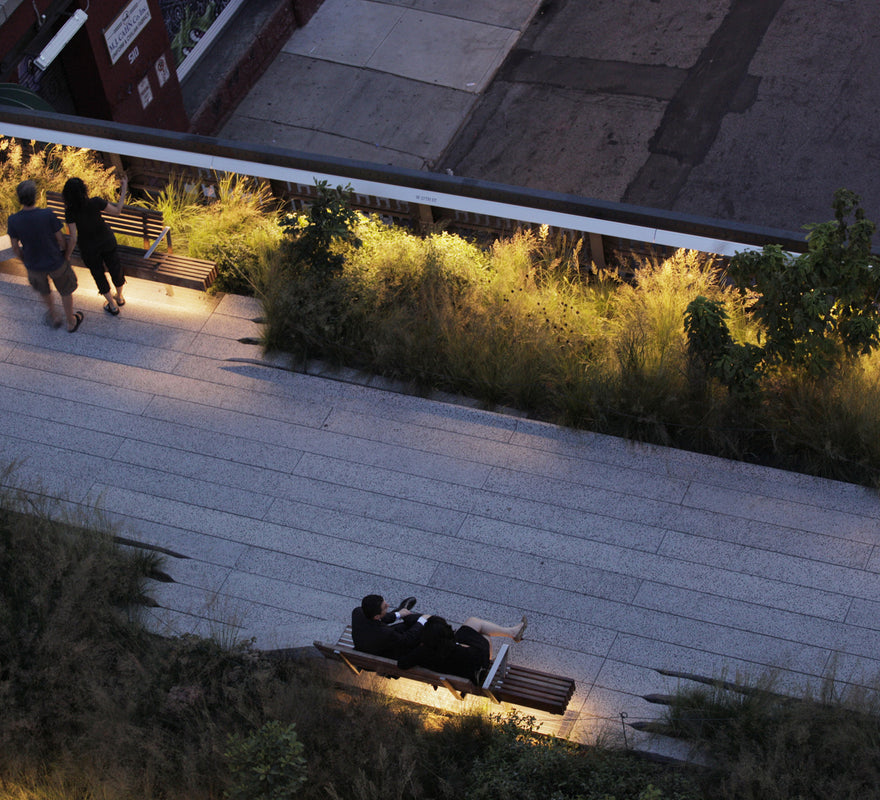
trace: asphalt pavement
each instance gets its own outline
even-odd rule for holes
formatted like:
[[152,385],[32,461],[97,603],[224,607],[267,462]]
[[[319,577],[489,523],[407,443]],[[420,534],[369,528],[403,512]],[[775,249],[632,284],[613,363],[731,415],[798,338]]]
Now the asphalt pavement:
[[873,0],[552,0],[485,0],[325,0],[312,20],[294,33],[270,67],[219,132],[220,136],[387,164],[454,173],[462,176],[795,231],[807,223],[830,219],[833,191],[844,186],[860,194],[869,218],[880,220],[880,33],[880,5]]
[[880,183],[875,179],[880,161],[880,6],[872,0],[665,0],[656,3],[637,0],[552,0],[534,20],[438,166],[463,175],[798,232],[804,224],[832,219],[831,203],[834,191],[843,186],[860,194],[869,219],[880,221]]

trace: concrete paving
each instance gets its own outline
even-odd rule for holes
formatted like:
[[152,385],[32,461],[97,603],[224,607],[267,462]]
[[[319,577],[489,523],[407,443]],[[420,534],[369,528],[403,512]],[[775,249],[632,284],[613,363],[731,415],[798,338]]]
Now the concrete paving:
[[[259,647],[308,647],[314,639],[335,640],[362,594],[379,592],[394,600],[414,593],[422,609],[460,620],[471,614],[509,623],[528,613],[528,637],[514,652],[517,661],[577,678],[578,691],[564,720],[544,721],[549,729],[585,742],[621,731],[621,713],[630,721],[654,718],[658,712],[640,696],[675,688],[656,668],[730,677],[778,672],[781,687],[794,689],[832,674],[840,680],[870,684],[880,672],[880,499],[860,487],[586,433],[457,404],[278,368],[281,361],[261,362],[258,347],[241,341],[260,335],[256,301],[231,295],[215,297],[131,279],[125,308],[117,319],[103,312],[88,273],[81,271],[76,303],[86,318],[75,335],[41,325],[42,305],[21,276],[0,273],[0,461],[17,463],[10,481],[79,507],[101,508],[124,536],[169,550],[165,569],[175,581],[150,587],[161,608],[148,610],[148,623],[165,633],[201,632],[229,640],[254,638]],[[374,685],[424,698],[405,682],[374,681]]]
[[222,137],[411,168],[453,172],[461,176],[794,231],[809,223],[830,220],[832,193],[841,186],[860,193],[869,219],[880,220],[880,182],[876,181],[880,124],[880,5],[873,0],[673,0],[647,3],[642,0],[494,0],[477,3],[461,0],[325,0],[313,19],[292,38],[220,132]]
[[295,31],[276,59],[218,134],[223,138],[283,146],[288,148],[418,169],[434,167],[536,11],[540,0],[492,0],[475,4],[461,0],[325,0],[307,25]]

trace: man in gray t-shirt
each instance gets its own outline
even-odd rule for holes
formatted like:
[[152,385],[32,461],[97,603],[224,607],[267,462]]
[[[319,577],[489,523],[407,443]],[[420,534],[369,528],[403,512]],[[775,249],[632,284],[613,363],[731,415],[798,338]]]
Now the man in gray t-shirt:
[[68,332],[76,332],[83,318],[83,312],[73,310],[73,293],[77,287],[77,278],[71,266],[67,252],[67,239],[62,230],[62,223],[50,209],[36,208],[36,184],[28,179],[17,186],[16,191],[22,210],[8,217],[7,230],[15,256],[25,264],[30,284],[40,295],[47,308],[46,321],[56,328],[63,324],[63,319],[57,314],[49,283],[50,277],[61,297]]

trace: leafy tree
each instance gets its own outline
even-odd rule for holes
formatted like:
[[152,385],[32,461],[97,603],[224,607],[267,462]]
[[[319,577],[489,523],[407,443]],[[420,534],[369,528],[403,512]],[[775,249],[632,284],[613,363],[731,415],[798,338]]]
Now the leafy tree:
[[880,277],[872,262],[871,241],[876,225],[866,219],[857,194],[841,188],[835,193],[833,205],[836,220],[808,226],[808,252],[794,258],[776,245],[766,246],[762,252],[739,253],[732,260],[728,273],[743,296],[751,289],[758,294],[750,309],[762,323],[765,330],[764,359],[768,364],[779,363],[805,368],[814,373],[825,373],[842,358],[871,353],[880,343],[877,299]]
[[340,273],[344,263],[344,255],[333,250],[336,243],[347,243],[360,248],[361,242],[352,231],[358,217],[351,207],[352,190],[350,186],[331,188],[327,181],[316,181],[317,198],[310,206],[306,215],[288,215],[283,223],[285,231],[291,238],[288,254],[298,269],[312,271],[321,277],[329,278]]
[[876,226],[865,218],[858,195],[842,188],[834,194],[834,221],[808,226],[808,252],[794,257],[777,245],[769,245],[759,252],[742,252],[733,257],[727,272],[740,294],[750,301],[748,307],[763,327],[762,346],[738,345],[731,339],[722,306],[700,297],[688,306],[685,322],[691,354],[706,367],[706,372],[731,387],[753,387],[758,371],[778,364],[805,370],[816,377],[827,373],[843,359],[870,353],[880,345],[880,314],[877,303],[880,281],[871,251],[871,240]]
[[696,367],[703,381],[708,377],[715,378],[733,392],[741,396],[752,396],[758,391],[758,381],[761,373],[762,349],[750,344],[739,344],[733,341],[727,325],[728,316],[721,303],[700,295],[688,304],[685,314],[685,327],[692,364]]

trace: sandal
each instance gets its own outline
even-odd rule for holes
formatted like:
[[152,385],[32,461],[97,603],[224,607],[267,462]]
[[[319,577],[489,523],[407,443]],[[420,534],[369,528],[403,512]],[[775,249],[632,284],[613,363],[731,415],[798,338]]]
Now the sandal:
[[68,332],[71,333],[76,332],[82,321],[84,317],[83,312],[77,311],[74,315],[75,320],[76,320],[75,324],[73,328],[68,328]]
[[116,305],[120,307],[125,305],[125,301],[122,297],[120,297],[115,298]]
[[527,617],[523,615],[520,628],[517,634],[513,638],[514,642],[518,643],[522,641],[526,629],[528,624]]
[[63,322],[63,318],[54,318],[51,313],[47,311],[44,316],[43,320],[45,325],[54,329],[60,328]]
[[115,307],[111,307],[109,302],[104,304],[103,309],[110,314],[114,316],[119,315],[120,311],[118,305]]

